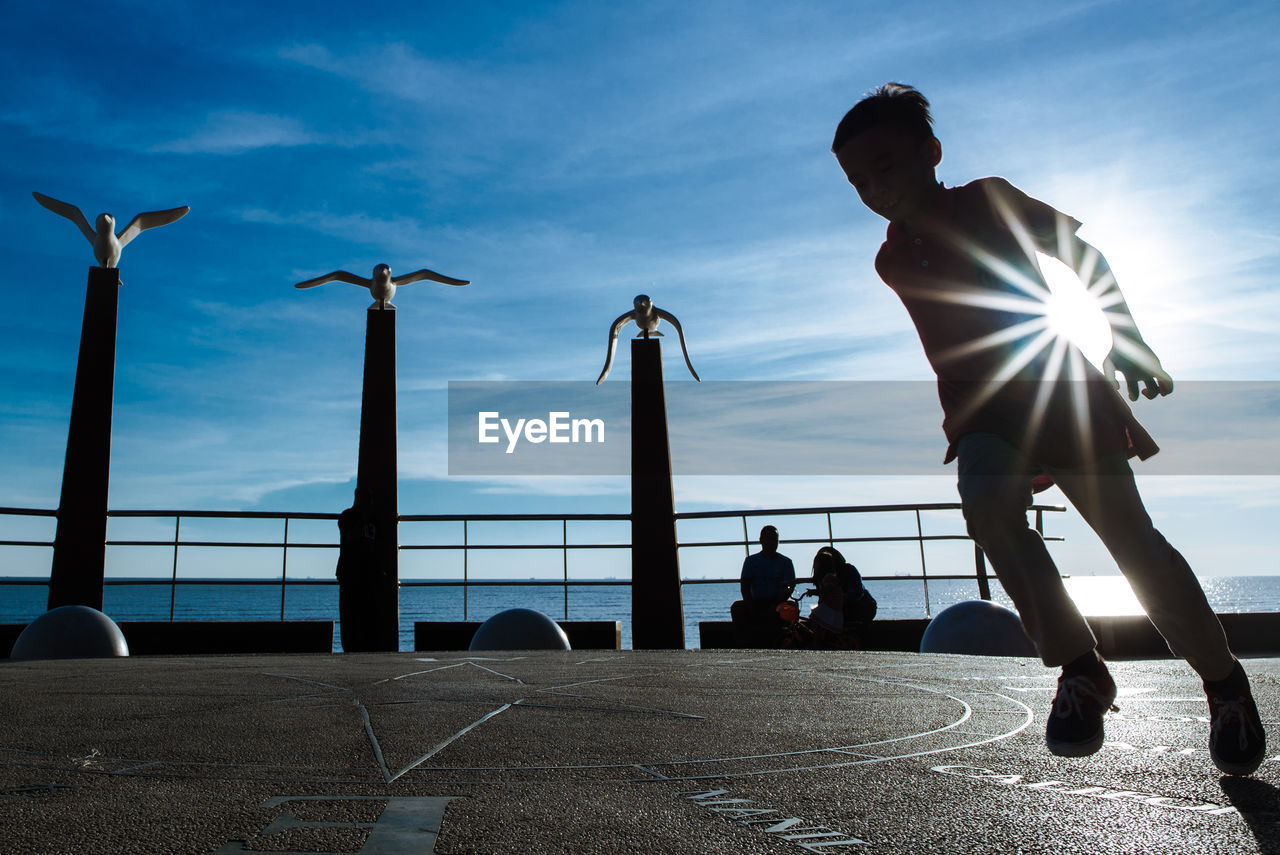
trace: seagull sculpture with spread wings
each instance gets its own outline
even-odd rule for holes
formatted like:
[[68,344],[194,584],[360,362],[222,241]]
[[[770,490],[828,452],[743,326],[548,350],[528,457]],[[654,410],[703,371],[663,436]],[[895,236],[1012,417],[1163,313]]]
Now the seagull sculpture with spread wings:
[[384,263],[374,266],[372,278],[363,278],[346,271],[340,270],[296,284],[296,288],[305,289],[336,281],[367,287],[376,301],[369,308],[376,307],[381,310],[396,307],[390,302],[399,286],[427,280],[454,286],[463,286],[469,284],[469,280],[454,279],[426,269],[396,277],[392,276],[390,267]]
[[691,364],[681,326],[674,315],[653,305],[651,298],[647,295],[642,294],[635,297],[633,310],[622,315],[615,320],[611,328],[605,365],[595,384],[599,385],[608,376],[615,356],[620,331],[629,322],[634,321],[640,329],[639,337],[647,338],[663,334],[656,330],[661,320],[666,320],[674,327],[678,334],[686,364],[695,380],[700,382],[700,378]]
[[93,246],[94,256],[102,268],[117,268],[123,248],[144,230],[169,224],[179,219],[189,212],[189,206],[137,214],[118,236],[115,232],[115,219],[111,214],[103,213],[96,218],[96,228],[92,228],[78,207],[52,198],[34,191],[33,196],[38,203],[49,210],[72,221]]

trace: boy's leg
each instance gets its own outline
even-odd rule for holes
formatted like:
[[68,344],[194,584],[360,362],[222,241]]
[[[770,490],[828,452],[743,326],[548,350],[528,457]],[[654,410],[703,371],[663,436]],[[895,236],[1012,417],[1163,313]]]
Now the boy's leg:
[[1087,471],[1053,472],[1056,482],[1103,541],[1130,582],[1141,604],[1174,653],[1186,659],[1203,679],[1211,713],[1210,756],[1221,771],[1236,775],[1252,774],[1265,758],[1266,736],[1244,670],[1231,654],[1222,626],[1208,604],[1201,587],[1184,558],[1157,532],[1144,508],[1127,461],[1119,454],[1101,460]]
[[1046,723],[1046,743],[1051,752],[1064,756],[1085,756],[1098,751],[1104,740],[1103,718],[1116,697],[1116,685],[1095,652],[1096,639],[1068,594],[1039,534],[1027,525],[1027,509],[1031,499],[1030,474],[1026,458],[1017,448],[996,435],[979,433],[963,437],[958,444],[959,490],[969,531],[986,553],[1004,589],[1015,603],[1025,628],[1047,666],[1064,666]]
[[1182,555],[1155,529],[1138,493],[1131,469],[1122,454],[1110,455],[1083,469],[1050,471],[1056,483],[1089,525],[1096,532],[1131,585],[1140,603],[1175,655],[1182,657],[1207,681],[1223,680],[1235,669],[1235,662],[1220,623],[1206,600],[1202,587]]
[[1013,601],[1026,631],[1047,666],[1062,666],[1094,650],[1097,641],[1062,584],[1061,574],[1052,560],[1039,533],[1028,526],[1027,511],[1031,497],[1029,463],[1021,451],[1001,437],[984,432],[966,435],[958,442],[958,486],[968,531],[985,553],[1004,589]]

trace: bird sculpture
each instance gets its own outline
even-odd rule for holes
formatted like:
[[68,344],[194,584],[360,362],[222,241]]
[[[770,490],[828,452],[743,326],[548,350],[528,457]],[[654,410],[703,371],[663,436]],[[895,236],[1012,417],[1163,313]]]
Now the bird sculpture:
[[124,230],[117,235],[114,230],[116,221],[111,214],[103,213],[96,218],[96,228],[91,228],[83,213],[76,206],[52,198],[34,191],[33,196],[38,203],[49,210],[72,221],[93,246],[94,257],[102,268],[117,268],[123,248],[144,230],[169,224],[179,219],[189,212],[190,208],[186,206],[158,211],[141,213],[135,216]]
[[371,278],[364,278],[342,270],[296,284],[296,288],[305,289],[336,281],[367,287],[376,301],[369,308],[376,307],[381,310],[395,307],[390,301],[394,296],[398,286],[409,284],[424,280],[429,280],[453,286],[463,286],[469,284],[469,280],[454,279],[426,269],[396,277],[392,276],[390,267],[384,263],[374,266]]
[[634,321],[641,330],[637,338],[663,335],[657,329],[661,320],[666,320],[674,327],[679,337],[686,365],[696,381],[701,381],[690,361],[681,325],[674,315],[653,305],[651,298],[647,295],[642,294],[634,297],[634,308],[616,319],[611,326],[606,361],[603,369],[595,384],[599,385],[608,376],[615,356],[620,331],[629,321]]

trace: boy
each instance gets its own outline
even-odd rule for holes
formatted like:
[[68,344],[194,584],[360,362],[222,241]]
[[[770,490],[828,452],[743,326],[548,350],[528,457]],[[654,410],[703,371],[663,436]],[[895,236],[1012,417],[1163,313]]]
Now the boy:
[[[1124,375],[1130,399],[1170,394],[1174,383],[1143,340],[1103,258],[1075,235],[1080,223],[995,177],[948,189],[935,179],[942,148],[933,133],[928,100],[912,87],[889,82],[855,105],[839,124],[831,150],[864,204],[890,223],[876,262],[876,271],[905,304],[936,376],[949,446],[945,462],[958,459],[958,486],[968,531],[985,552],[1046,666],[1063,668],[1046,726],[1047,747],[1060,756],[1087,756],[1103,745],[1103,717],[1115,701],[1116,686],[1096,650],[1096,639],[1068,595],[1040,536],[1026,524],[1033,479],[1051,478],[1100,537],[1173,652],[1187,660],[1203,680],[1211,711],[1210,753],[1225,774],[1252,774],[1265,757],[1265,737],[1246,677],[1188,564],[1152,525],[1139,496],[1126,457],[1148,457],[1158,449],[1116,391],[1115,370]],[[1075,270],[1106,311],[1114,345],[1101,374],[1073,346],[1052,334],[1043,307],[1049,292],[1034,256],[1037,251],[1058,257]]]

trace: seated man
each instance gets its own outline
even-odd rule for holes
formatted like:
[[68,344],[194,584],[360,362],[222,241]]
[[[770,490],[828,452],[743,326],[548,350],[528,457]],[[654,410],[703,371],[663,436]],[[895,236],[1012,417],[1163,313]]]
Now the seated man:
[[765,525],[758,536],[762,551],[747,556],[743,563],[741,574],[741,600],[734,603],[731,609],[731,615],[741,637],[743,633],[758,635],[761,631],[772,632],[778,630],[777,606],[790,598],[794,590],[796,578],[793,564],[790,558],[778,552],[779,537],[777,529],[771,525]]

